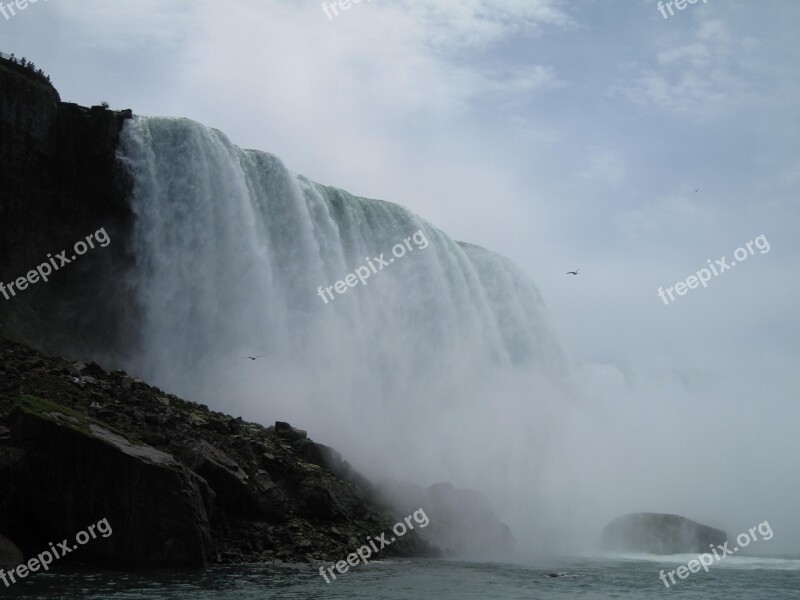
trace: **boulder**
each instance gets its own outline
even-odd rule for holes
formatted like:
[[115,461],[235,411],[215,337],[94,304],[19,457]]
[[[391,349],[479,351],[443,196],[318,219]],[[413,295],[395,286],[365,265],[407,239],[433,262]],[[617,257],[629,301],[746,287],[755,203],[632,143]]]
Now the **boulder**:
[[707,526],[678,515],[654,513],[634,513],[617,518],[607,525],[601,536],[601,547],[607,550],[630,552],[637,552],[660,555],[690,553],[704,553],[709,551],[709,547],[723,544],[729,539],[725,531]]
[[27,554],[35,554],[46,548],[49,542],[74,538],[77,533],[105,518],[114,532],[108,537],[98,537],[78,549],[70,558],[112,566],[136,567],[200,567],[208,565],[212,557],[211,536],[207,510],[214,497],[203,480],[189,471],[170,454],[137,442],[79,412],[40,398],[24,396],[7,418],[11,435],[10,446],[5,446],[0,466],[0,497],[10,499],[0,518],[0,529],[12,536]]
[[272,521],[286,521],[289,517],[291,512],[289,499],[281,487],[276,484],[265,470],[259,468],[254,477],[255,487],[256,487],[254,500],[256,512],[261,515]]
[[10,540],[1,534],[0,535],[0,569],[10,570],[20,564],[24,561],[24,556],[21,550]]
[[298,489],[298,502],[297,513],[302,517],[324,521],[349,520],[355,519],[366,509],[367,501],[363,493],[353,486],[338,480],[323,480],[315,476],[310,476],[302,481]]
[[179,458],[187,467],[206,480],[215,493],[220,506],[227,508],[237,508],[245,505],[250,494],[248,487],[248,476],[235,460],[205,440],[199,439],[182,448],[178,453]]
[[274,431],[277,436],[292,441],[302,440],[307,438],[307,431],[297,429],[291,426],[289,423],[277,421],[274,427]]

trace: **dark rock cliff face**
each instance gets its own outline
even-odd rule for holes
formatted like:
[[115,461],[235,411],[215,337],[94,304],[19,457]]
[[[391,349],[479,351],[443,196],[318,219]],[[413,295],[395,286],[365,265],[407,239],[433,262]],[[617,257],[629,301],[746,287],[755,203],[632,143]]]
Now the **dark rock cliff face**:
[[728,538],[725,531],[706,526],[677,515],[650,513],[635,513],[615,519],[602,532],[601,545],[604,549],[631,552],[640,552],[653,554],[704,553],[708,551],[710,545],[714,546],[724,544]]
[[15,295],[0,295],[0,334],[29,342],[45,350],[75,356],[91,356],[115,346],[121,332],[118,315],[135,309],[125,296],[125,271],[132,259],[128,245],[133,220],[127,201],[132,183],[115,158],[120,128],[131,111],[113,112],[99,106],[88,108],[61,102],[57,91],[42,78],[16,64],[0,58],[0,282],[11,283],[65,249],[71,257],[74,244],[103,227],[112,241],[107,248],[96,248],[53,274],[47,283],[40,281]]

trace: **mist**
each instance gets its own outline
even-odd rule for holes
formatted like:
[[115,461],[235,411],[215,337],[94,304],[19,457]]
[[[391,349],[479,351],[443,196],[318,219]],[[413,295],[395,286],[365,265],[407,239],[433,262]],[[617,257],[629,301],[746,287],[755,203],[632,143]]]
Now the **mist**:
[[553,326],[546,301],[530,279],[508,260],[476,246],[455,242],[433,225],[398,205],[355,197],[291,173],[275,155],[238,149],[220,132],[185,119],[138,118],[125,126],[121,157],[134,176],[136,270],[129,283],[142,310],[142,322],[130,321],[132,354],[124,367],[173,393],[267,425],[279,419],[308,430],[312,438],[336,448],[373,482],[392,478],[425,486],[442,481],[484,493],[515,535],[519,555],[596,554],[601,528],[618,515],[640,511],[676,513],[736,534],[768,519],[776,538],[750,550],[772,554],[798,552],[798,526],[792,515],[800,478],[787,459],[797,454],[790,421],[797,381],[779,372],[623,368],[609,364],[583,364],[571,358]]

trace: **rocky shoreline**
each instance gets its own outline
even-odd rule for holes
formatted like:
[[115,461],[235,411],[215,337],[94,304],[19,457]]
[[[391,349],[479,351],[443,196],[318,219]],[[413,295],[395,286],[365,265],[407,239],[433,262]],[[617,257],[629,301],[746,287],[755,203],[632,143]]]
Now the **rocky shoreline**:
[[[210,564],[264,561],[307,562],[340,560],[370,537],[390,530],[396,519],[377,501],[372,485],[352,469],[337,452],[282,422],[268,428],[226,415],[166,393],[118,370],[107,374],[100,366],[45,356],[27,346],[4,340],[0,341],[0,496],[3,508],[0,518],[0,532],[20,548],[26,557],[37,554],[52,541],[70,537],[99,518],[108,518],[115,534],[79,549],[72,560],[112,567],[202,567]],[[382,552],[384,556],[436,556],[440,553],[433,543],[412,531]]]

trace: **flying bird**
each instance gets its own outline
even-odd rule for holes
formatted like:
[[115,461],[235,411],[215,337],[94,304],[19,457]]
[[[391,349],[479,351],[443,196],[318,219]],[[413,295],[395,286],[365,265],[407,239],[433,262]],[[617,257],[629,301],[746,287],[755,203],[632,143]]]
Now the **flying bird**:
[[578,273],[580,269],[578,269],[574,271],[570,271],[565,274],[575,275],[578,275]]
[[262,357],[266,355],[259,355],[254,357],[249,356],[243,357],[241,358],[246,358],[254,361],[257,359]]
[[695,188],[695,193],[699,192],[699,188],[697,188],[696,190]]

